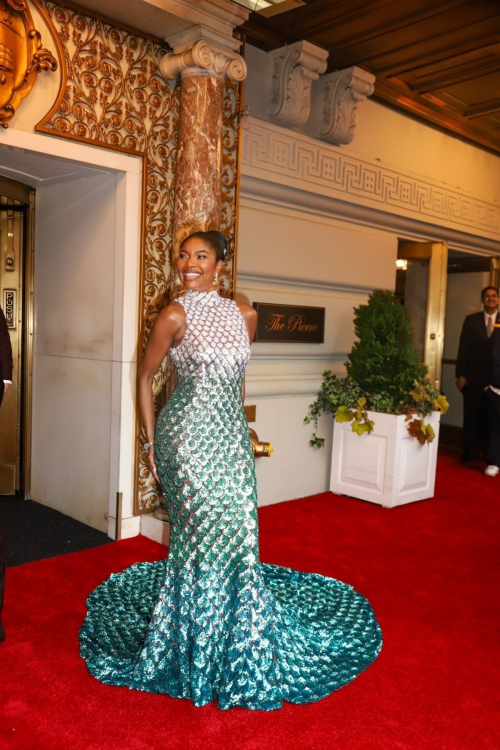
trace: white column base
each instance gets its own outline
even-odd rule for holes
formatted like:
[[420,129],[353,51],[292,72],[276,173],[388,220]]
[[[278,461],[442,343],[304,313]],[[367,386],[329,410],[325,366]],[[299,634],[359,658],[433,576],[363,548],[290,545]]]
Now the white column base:
[[169,541],[170,529],[169,523],[161,521],[154,516],[154,512],[141,515],[140,520],[140,533],[144,536],[165,546],[168,546]]
[[[121,526],[121,533],[120,538],[123,539],[135,537],[140,534],[140,516],[133,516],[131,517],[122,519]],[[116,518],[108,515],[108,536],[115,540],[116,528]]]

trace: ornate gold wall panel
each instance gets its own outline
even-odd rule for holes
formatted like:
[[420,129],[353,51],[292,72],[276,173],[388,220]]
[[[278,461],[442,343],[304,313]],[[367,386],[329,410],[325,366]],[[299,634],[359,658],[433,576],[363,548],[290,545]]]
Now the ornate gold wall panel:
[[237,84],[227,81],[224,88],[224,97],[223,132],[222,143],[223,147],[222,160],[222,211],[221,230],[230,240],[229,249],[230,253],[221,274],[221,293],[225,296],[233,296],[236,283],[237,225],[239,193],[239,145],[243,95],[243,83]]
[[49,50],[43,47],[40,32],[35,29],[33,19],[26,0],[0,0],[0,125],[7,129],[8,122],[13,116],[22,99],[30,93],[35,83],[38,73],[43,70],[48,71],[55,71],[57,67],[57,61]]
[[[157,315],[165,304],[172,247],[172,229],[175,184],[176,148],[180,87],[174,81],[166,81],[160,73],[159,61],[169,48],[160,41],[118,26],[113,22],[49,0],[32,0],[51,28],[63,63],[61,90],[53,108],[36,127],[37,131],[141,156],[144,160],[142,243],[139,360]],[[223,277],[223,293],[229,297],[234,292],[233,271],[235,260],[236,209],[238,190],[238,127],[240,107],[239,87],[226,83],[224,100],[223,163],[223,206],[222,229],[230,239],[231,254],[228,258]],[[158,503],[158,489],[147,464],[147,455],[140,450],[140,423],[138,418],[137,441],[137,489],[133,507],[136,513],[147,512]],[[155,379],[154,388],[157,409],[165,402],[166,369],[164,365]]]

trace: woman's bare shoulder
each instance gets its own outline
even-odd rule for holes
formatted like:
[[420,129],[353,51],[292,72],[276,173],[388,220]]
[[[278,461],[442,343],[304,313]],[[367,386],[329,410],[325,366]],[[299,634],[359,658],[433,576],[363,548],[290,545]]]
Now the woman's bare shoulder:
[[241,313],[246,320],[253,320],[257,318],[257,313],[255,309],[251,306],[245,303],[240,303],[236,302],[237,305]]
[[184,324],[186,319],[184,307],[178,301],[174,301],[162,309],[158,315],[157,322],[160,326],[178,327]]

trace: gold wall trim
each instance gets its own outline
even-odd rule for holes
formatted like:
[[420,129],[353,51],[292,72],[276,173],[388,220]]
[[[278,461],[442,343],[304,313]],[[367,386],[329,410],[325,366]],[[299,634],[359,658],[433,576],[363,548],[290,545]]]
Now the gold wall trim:
[[22,489],[24,498],[31,499],[32,414],[32,385],[33,363],[34,310],[33,301],[34,273],[34,230],[35,190],[21,183],[4,177],[0,177],[0,194],[21,202],[25,205],[25,221],[23,267],[23,287],[24,295],[22,316],[23,320],[23,342],[22,347],[23,355],[22,408],[21,412],[22,424],[22,466],[23,478]]
[[[166,81],[160,73],[159,60],[169,49],[165,43],[73,5],[46,0],[32,0],[45,19],[56,42],[61,61],[62,77],[58,98],[49,112],[35,127],[36,131],[138,156],[143,159],[143,177],[139,340],[136,360],[140,361],[154,321],[165,304],[171,255],[180,86],[178,82]],[[233,296],[236,249],[235,240],[237,224],[239,130],[241,95],[239,86],[227,82],[224,92],[223,145],[223,206],[222,229],[229,238],[231,251],[224,268],[222,294]],[[159,503],[158,489],[150,471],[146,454],[140,450],[141,426],[137,402],[134,514],[148,512]],[[160,409],[165,399],[166,368],[162,367],[155,381],[155,407]]]

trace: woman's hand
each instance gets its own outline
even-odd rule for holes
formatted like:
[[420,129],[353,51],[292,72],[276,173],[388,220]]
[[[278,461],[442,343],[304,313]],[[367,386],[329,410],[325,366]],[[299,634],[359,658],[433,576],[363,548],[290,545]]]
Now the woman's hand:
[[152,472],[157,482],[160,483],[160,481],[158,475],[154,457],[154,446],[150,446],[148,450],[148,462]]

